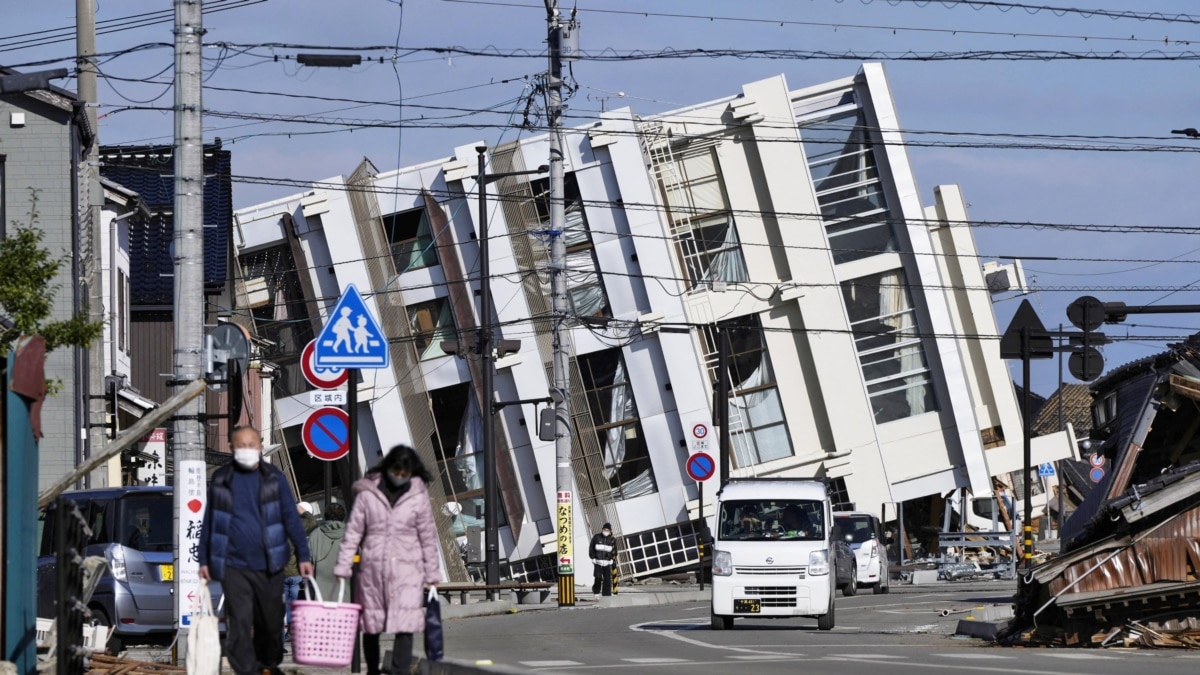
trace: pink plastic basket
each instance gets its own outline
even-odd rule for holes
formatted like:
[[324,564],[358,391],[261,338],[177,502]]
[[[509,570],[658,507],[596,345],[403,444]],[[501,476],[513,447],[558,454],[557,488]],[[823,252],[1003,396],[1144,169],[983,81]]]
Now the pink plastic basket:
[[306,578],[310,594],[317,600],[297,600],[292,603],[292,639],[293,659],[296,664],[323,667],[343,667],[351,664],[361,608],[360,604],[339,602],[344,594],[345,580],[340,581],[337,602],[322,600],[320,590],[311,578]]

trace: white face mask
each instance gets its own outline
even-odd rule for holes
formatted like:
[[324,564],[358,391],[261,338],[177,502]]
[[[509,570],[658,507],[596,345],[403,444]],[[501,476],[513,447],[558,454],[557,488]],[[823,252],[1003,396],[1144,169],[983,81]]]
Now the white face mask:
[[389,484],[394,488],[398,488],[408,484],[410,480],[410,476],[398,476],[389,472],[386,474]]
[[252,448],[236,448],[233,453],[235,462],[240,466],[246,469],[253,469],[258,465],[260,457],[260,451]]

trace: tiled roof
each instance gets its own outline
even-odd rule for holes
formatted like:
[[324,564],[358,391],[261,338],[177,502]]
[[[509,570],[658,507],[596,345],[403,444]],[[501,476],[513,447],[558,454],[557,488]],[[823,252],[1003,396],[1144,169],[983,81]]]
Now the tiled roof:
[[[174,165],[171,146],[107,146],[101,148],[102,176],[140,194],[154,216],[147,222],[132,228],[130,235],[131,301],[132,306],[170,305],[174,303],[173,283],[174,263],[171,253],[174,225],[172,214],[174,206]],[[215,291],[223,288],[228,276],[229,237],[232,224],[231,154],[217,143],[204,146],[204,277],[206,289]]]
[[1085,438],[1092,425],[1091,410],[1092,398],[1089,385],[1065,383],[1048,398],[1034,419],[1032,427],[1034,437],[1056,432],[1060,429],[1059,416],[1059,401],[1062,401],[1063,423],[1070,423],[1073,427],[1077,438],[1081,439]]

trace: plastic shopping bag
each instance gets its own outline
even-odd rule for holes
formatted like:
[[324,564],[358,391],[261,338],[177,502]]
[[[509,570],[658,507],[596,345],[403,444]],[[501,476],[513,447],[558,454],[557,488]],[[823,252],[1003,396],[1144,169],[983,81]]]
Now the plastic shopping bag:
[[198,602],[193,606],[191,617],[191,625],[188,635],[186,662],[187,673],[191,675],[219,675],[221,663],[221,649],[219,631],[219,620],[213,609],[211,593],[206,580],[201,579]]
[[424,638],[424,643],[426,658],[431,661],[441,661],[444,656],[444,639],[442,621],[440,609],[440,600],[435,587],[431,587],[426,598],[426,612]]

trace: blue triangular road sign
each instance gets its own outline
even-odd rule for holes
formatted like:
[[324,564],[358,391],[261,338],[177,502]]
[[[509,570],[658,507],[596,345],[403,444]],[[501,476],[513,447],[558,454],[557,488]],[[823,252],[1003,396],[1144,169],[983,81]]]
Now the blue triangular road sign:
[[362,298],[354,285],[349,284],[328,318],[327,322],[316,340],[314,359],[315,365],[322,368],[382,368],[388,366],[390,357],[387,341],[379,325],[366,307]]

